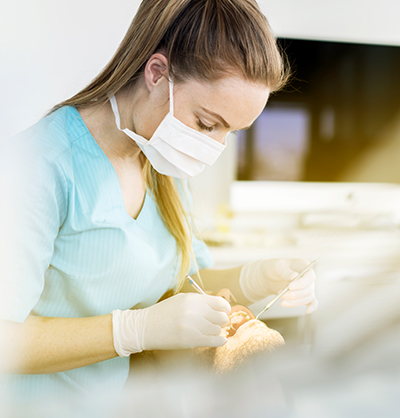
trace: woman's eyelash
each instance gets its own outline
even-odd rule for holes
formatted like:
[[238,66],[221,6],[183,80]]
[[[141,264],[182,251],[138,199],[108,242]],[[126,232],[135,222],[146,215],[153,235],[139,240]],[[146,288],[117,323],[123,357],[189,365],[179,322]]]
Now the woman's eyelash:
[[211,126],[212,127],[204,125],[201,121],[201,119],[200,121],[198,118],[197,123],[200,129],[205,130],[211,132],[215,129],[213,128],[215,127]]

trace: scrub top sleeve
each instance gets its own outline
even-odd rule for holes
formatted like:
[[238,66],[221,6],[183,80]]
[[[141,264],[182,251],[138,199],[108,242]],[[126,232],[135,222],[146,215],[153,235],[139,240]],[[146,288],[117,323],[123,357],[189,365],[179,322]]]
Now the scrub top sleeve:
[[51,263],[54,247],[54,243],[66,213],[67,201],[67,186],[63,171],[57,161],[46,159],[44,150],[34,144],[35,137],[27,142],[16,137],[13,143],[1,144],[0,173],[0,224],[1,235],[0,240],[0,318],[23,323],[36,304],[44,288],[45,273]]

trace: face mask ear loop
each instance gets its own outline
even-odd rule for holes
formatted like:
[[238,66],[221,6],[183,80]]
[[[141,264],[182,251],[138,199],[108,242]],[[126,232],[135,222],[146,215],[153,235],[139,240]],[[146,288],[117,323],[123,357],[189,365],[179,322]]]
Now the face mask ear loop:
[[120,117],[117,102],[115,96],[112,96],[110,99],[110,103],[115,117],[116,125],[118,129],[118,130],[122,131],[120,125]]
[[173,117],[174,115],[174,111],[173,94],[173,83],[170,79],[169,81],[169,92],[170,108],[170,112]]

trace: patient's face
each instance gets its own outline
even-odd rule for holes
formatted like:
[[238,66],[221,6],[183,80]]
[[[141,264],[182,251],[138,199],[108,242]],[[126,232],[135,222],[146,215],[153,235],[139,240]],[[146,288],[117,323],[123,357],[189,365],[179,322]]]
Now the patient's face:
[[[228,336],[227,343],[220,347],[214,349],[210,348],[213,353],[212,369],[218,373],[225,373],[234,370],[243,364],[256,353],[267,351],[271,351],[285,344],[284,340],[280,333],[267,327],[265,323],[256,319],[246,320],[237,328],[232,336]],[[236,318],[231,315],[233,323]]]
[[[207,351],[213,353],[212,369],[218,373],[223,373],[228,372],[240,366],[253,355],[262,351],[272,351],[280,346],[284,345],[284,340],[280,333],[267,327],[265,323],[256,319],[253,313],[247,308],[241,305],[233,305],[230,316],[231,323],[220,332],[227,337],[227,342],[223,347],[204,349]],[[232,295],[228,289],[221,289],[217,295],[221,296],[231,302]]]

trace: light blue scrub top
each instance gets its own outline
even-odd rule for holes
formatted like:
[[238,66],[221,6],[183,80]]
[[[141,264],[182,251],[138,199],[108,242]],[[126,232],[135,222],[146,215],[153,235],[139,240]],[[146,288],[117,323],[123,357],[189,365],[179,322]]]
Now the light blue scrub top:
[[[131,218],[125,209],[118,177],[110,161],[89,132],[78,111],[72,107],[63,107],[11,140],[3,149],[3,169],[7,169],[13,184],[11,196],[6,197],[15,224],[8,226],[8,270],[6,276],[6,290],[0,298],[0,316],[13,321],[23,322],[28,315],[56,317],[87,317],[111,313],[115,309],[144,308],[156,303],[164,293],[174,287],[180,266],[175,240],[163,223],[152,196],[147,192],[142,210],[136,220]],[[26,399],[74,388],[82,392],[92,392],[106,386],[120,392],[125,382],[129,369],[129,358],[117,358],[61,373],[37,375],[13,375],[7,377],[7,384]],[[194,237],[193,247],[199,269],[209,267],[213,264],[209,251],[204,243]],[[195,272],[193,260],[190,274]]]

